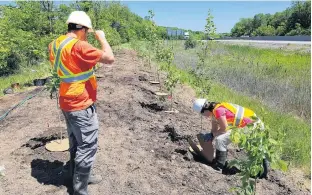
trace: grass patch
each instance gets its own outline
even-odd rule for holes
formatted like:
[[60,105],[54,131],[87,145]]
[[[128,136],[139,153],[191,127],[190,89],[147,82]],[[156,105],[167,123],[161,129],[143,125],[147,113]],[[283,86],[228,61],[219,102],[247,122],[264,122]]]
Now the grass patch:
[[[209,50],[204,67],[205,75],[211,79],[247,96],[255,97],[261,101],[272,109],[282,112],[289,112],[310,122],[311,117],[310,102],[311,92],[310,87],[311,79],[310,62],[311,58],[310,54],[291,51],[286,51],[274,49],[264,49],[247,46],[228,45],[217,42],[209,42],[208,46]],[[196,67],[198,60],[197,53],[202,49],[199,45],[198,48],[185,50],[182,41],[174,47],[175,55],[175,63],[179,68]]]
[[21,87],[22,88],[18,91],[23,91],[25,88],[24,84],[29,84],[33,85],[33,80],[49,76],[50,74],[50,66],[49,62],[43,62],[38,65],[30,67],[23,68],[20,73],[4,77],[0,77],[0,96],[3,96],[3,90],[9,87],[11,87],[11,84],[15,83],[19,83]]

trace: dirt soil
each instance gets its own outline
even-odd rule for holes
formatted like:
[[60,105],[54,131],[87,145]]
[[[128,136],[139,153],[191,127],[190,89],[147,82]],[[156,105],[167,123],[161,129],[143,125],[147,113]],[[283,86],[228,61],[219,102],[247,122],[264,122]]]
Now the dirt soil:
[[[131,194],[188,194],[234,194],[229,192],[230,188],[238,185],[240,178],[236,175],[223,175],[197,159],[187,150],[189,146],[186,140],[188,136],[195,137],[196,134],[201,132],[201,121],[200,116],[194,113],[191,106],[196,93],[189,87],[180,85],[176,90],[173,105],[180,113],[166,113],[169,104],[167,99],[164,104],[154,93],[160,88],[156,85],[151,85],[148,80],[152,74],[138,69],[141,62],[133,51],[123,50],[116,53],[116,61],[113,67],[101,67],[96,74],[104,76],[98,80],[98,100],[96,104],[100,123],[99,136],[99,146],[93,171],[104,178],[101,184],[89,186],[89,192],[93,195],[108,194],[112,195]],[[56,99],[49,99],[49,93],[45,91],[10,113],[6,119],[0,122],[0,165],[5,167],[5,176],[0,176],[0,194],[6,195],[25,194],[38,195],[49,194],[58,195],[67,194],[68,190],[64,182],[65,169],[64,167],[69,158],[69,152],[48,152],[44,147],[45,143],[60,137],[60,130],[67,137],[63,115],[59,123]],[[275,195],[293,194],[297,195],[310,194],[309,190],[303,187],[304,178],[293,176],[289,177],[278,171],[271,171],[268,178],[259,180],[257,184],[257,195]],[[28,94],[22,93],[14,96],[11,100],[1,99],[0,104],[1,112],[12,106]],[[229,153],[231,158],[235,158],[238,154],[233,147]],[[208,129],[210,122],[204,121],[203,128]]]

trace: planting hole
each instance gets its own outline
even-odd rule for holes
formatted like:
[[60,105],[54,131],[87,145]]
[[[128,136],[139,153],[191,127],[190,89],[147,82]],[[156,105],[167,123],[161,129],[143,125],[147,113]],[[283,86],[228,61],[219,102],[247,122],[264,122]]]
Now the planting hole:
[[53,134],[53,135],[42,137],[38,137],[32,138],[28,141],[27,142],[26,144],[22,145],[22,147],[27,147],[32,149],[33,150],[37,149],[37,148],[45,146],[46,144],[47,143],[54,140],[60,139],[60,134]]
[[134,80],[134,78],[130,76],[126,76],[122,78],[121,81],[124,82],[128,83],[129,85],[129,81],[130,82]]
[[147,81],[147,78],[144,76],[140,76],[138,77],[139,81]]
[[175,152],[180,154],[184,155],[188,152],[186,150],[182,149],[175,149]]
[[177,129],[175,129],[175,127],[171,125],[166,125],[164,131],[162,132],[165,132],[170,133],[168,135],[170,138],[172,142],[180,141],[181,140],[187,139],[191,136],[185,135],[181,135]]
[[164,106],[157,103],[152,103],[148,104],[147,102],[147,104],[143,102],[140,102],[140,104],[142,107],[143,108],[147,108],[151,110],[158,111],[162,111],[164,110]]

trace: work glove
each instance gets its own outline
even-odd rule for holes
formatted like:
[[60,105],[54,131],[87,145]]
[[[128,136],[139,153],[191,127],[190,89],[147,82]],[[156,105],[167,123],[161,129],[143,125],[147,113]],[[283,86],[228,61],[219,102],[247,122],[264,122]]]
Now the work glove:
[[212,133],[208,133],[204,135],[204,140],[205,142],[212,141],[214,137]]
[[204,142],[212,141],[214,137],[212,133],[203,134],[201,133],[197,135],[197,137],[199,141]]

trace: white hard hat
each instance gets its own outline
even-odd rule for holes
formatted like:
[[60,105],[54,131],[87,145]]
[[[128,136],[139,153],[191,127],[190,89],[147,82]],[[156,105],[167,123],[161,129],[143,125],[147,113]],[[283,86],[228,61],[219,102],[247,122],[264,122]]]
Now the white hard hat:
[[66,24],[72,23],[75,24],[81,25],[90,29],[92,29],[92,26],[90,17],[83,11],[73,11],[69,16],[66,22]]
[[199,113],[201,113],[203,107],[207,101],[207,99],[196,99],[193,104],[193,110]]

